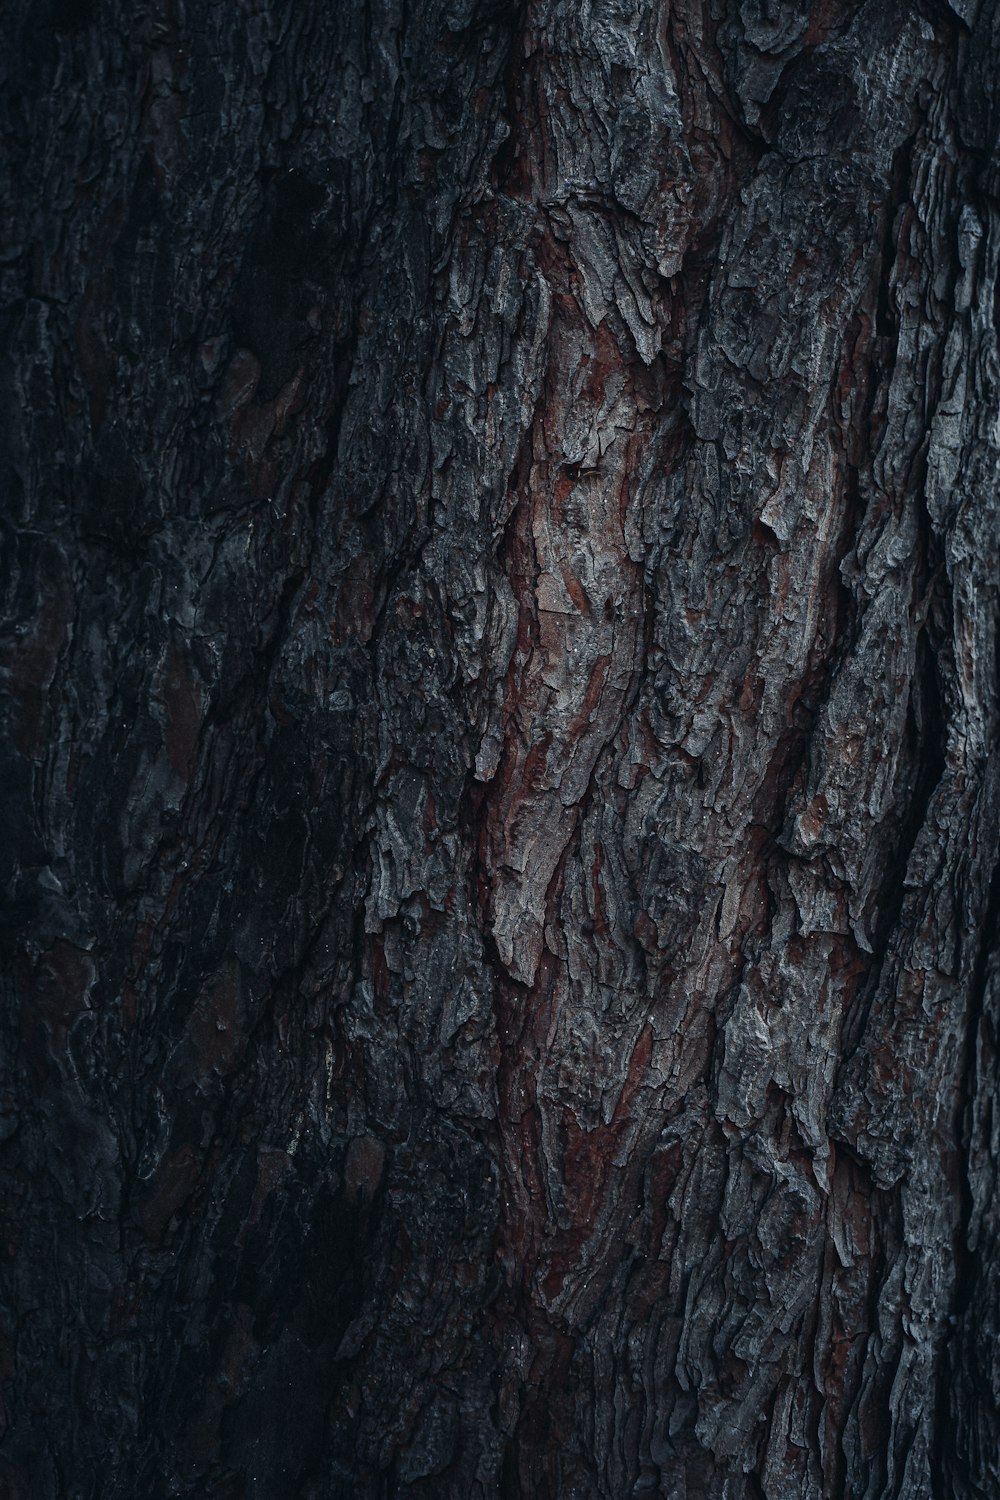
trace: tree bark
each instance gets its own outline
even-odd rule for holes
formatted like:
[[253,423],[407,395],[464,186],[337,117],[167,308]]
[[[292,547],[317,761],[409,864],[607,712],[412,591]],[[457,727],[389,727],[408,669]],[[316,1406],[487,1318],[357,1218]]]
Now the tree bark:
[[5,904],[2,1495],[17,1500],[192,1496],[229,1500],[626,1500],[995,1500],[1000,1493],[998,608],[1000,9],[986,1],[359,0],[343,6],[11,0],[3,87]]

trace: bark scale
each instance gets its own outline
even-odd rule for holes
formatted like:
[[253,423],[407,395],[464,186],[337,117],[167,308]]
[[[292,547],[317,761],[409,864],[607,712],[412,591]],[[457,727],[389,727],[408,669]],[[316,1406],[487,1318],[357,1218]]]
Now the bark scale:
[[315,8],[58,0],[13,8],[4,68],[4,778],[9,804],[5,876],[3,1493],[12,1497],[446,1497],[966,1500],[1000,1494],[1000,1222],[997,1211],[998,833],[998,11],[988,4],[429,0]]

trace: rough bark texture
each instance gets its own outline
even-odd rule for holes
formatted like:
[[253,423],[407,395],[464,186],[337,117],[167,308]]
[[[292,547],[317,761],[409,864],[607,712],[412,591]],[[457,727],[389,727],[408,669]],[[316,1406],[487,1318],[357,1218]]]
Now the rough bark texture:
[[365,0],[326,4],[12,0],[4,22],[3,471],[5,846],[3,1497],[409,1500],[794,1500],[995,1500],[1000,1493],[1000,1254],[998,1068],[998,353],[1000,9],[992,4],[746,0]]

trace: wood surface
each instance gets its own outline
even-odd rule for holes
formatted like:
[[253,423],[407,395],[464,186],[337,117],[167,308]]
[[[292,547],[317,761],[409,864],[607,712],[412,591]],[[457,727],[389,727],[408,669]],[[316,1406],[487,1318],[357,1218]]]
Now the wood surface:
[[996,1500],[1000,1493],[1000,1275],[998,1010],[1000,13],[993,1],[344,0],[334,4],[9,0],[0,60],[2,383],[3,962],[1,1492],[5,1500],[640,1500]]

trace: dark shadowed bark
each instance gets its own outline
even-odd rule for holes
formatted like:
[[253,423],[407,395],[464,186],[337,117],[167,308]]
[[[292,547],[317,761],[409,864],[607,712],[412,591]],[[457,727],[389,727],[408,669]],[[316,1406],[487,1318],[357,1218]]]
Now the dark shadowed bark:
[[346,0],[322,4],[11,0],[3,26],[3,525],[4,863],[2,1496],[22,1500],[184,1496],[244,1500],[996,1500],[1000,1493],[998,482],[1000,387],[995,303],[1000,269],[1000,6],[974,0]]

